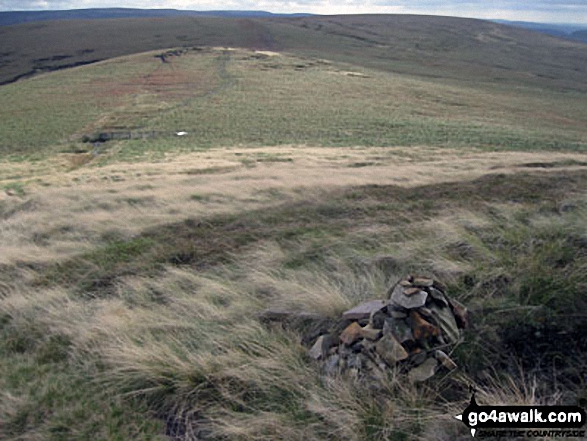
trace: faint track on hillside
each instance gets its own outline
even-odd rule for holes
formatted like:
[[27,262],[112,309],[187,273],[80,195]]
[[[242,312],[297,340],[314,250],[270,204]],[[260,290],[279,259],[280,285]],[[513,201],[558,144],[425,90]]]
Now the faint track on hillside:
[[[152,124],[168,113],[180,107],[188,107],[195,101],[201,99],[205,99],[218,94],[226,90],[235,84],[235,78],[228,71],[227,67],[231,60],[231,55],[229,50],[223,50],[216,60],[217,64],[216,73],[219,79],[219,84],[204,92],[193,94],[175,105],[163,110],[159,111],[156,116],[148,121],[149,124]],[[173,68],[173,63],[168,63]],[[144,126],[140,128],[145,128]]]
[[[163,118],[171,112],[183,107],[188,107],[195,101],[201,99],[205,99],[223,92],[234,85],[236,81],[235,77],[228,72],[228,66],[231,60],[231,50],[223,50],[216,58],[216,75],[218,79],[217,84],[207,90],[197,93],[189,93],[189,89],[187,86],[184,91],[188,96],[172,104],[167,108],[163,109],[159,109],[146,120],[131,124],[127,128],[120,130],[113,130],[109,128],[99,128],[97,132],[104,132],[115,135],[110,139],[134,139],[131,133],[135,132],[172,133],[176,128],[164,131],[153,128],[157,121]],[[140,86],[144,95],[157,94],[158,92],[152,90],[152,84],[153,80],[162,70],[167,69],[176,70],[177,68],[169,58],[167,61],[162,63],[150,72],[141,77],[141,81]],[[116,119],[116,114],[128,112],[128,107],[124,106],[113,110],[107,117]],[[135,102],[132,107],[136,106]],[[153,136],[149,138],[159,137]]]

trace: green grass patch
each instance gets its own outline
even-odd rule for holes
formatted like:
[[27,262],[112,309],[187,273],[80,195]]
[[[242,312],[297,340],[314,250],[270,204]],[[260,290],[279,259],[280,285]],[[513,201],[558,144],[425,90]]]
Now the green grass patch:
[[[312,62],[304,70],[297,68],[300,58],[289,55],[273,57],[272,62],[280,69],[261,70],[264,61],[245,51],[221,51],[201,50],[174,57],[172,70],[150,55],[142,55],[52,75],[0,88],[0,97],[5,105],[0,111],[0,152],[9,159],[41,158],[63,151],[80,151],[88,148],[80,142],[83,135],[102,132],[155,133],[154,138],[110,141],[99,147],[101,154],[92,161],[97,165],[122,162],[165,160],[167,152],[190,152],[228,146],[308,145],[325,146],[425,146],[498,150],[552,150],[585,151],[586,146],[584,97],[579,93],[574,94],[473,83],[450,84],[421,77],[392,75],[386,72],[371,71],[368,80],[340,74],[350,66]],[[266,154],[252,159],[256,162],[292,162],[290,157]],[[146,85],[139,92],[130,86],[138,77],[147,79]],[[177,138],[174,133],[180,130],[188,132],[189,136]],[[30,131],[27,124],[33,119],[37,130]],[[460,106],[450,104],[458,98]]]

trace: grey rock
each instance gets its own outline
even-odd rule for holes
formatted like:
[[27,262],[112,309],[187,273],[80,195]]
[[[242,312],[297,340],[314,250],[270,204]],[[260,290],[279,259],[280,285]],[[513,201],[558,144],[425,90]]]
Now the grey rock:
[[429,293],[431,298],[435,301],[443,305],[444,306],[448,306],[448,302],[444,294],[440,291],[433,287],[429,289]]
[[392,318],[401,319],[406,318],[408,315],[406,310],[402,308],[400,309],[396,307],[392,308],[388,308],[390,309],[389,313]]
[[403,286],[398,283],[399,284],[395,284],[388,292],[388,297],[390,300],[390,304],[392,304],[391,299],[399,295],[403,295]]
[[308,347],[312,345],[319,336],[328,332],[336,322],[329,318],[319,314],[301,311],[294,311],[275,308],[270,308],[259,313],[258,318],[260,322],[267,326],[278,326],[284,329],[294,331],[302,334],[302,344]]
[[383,336],[378,342],[376,346],[376,351],[379,355],[387,364],[391,366],[395,366],[398,362],[404,360],[408,357],[408,353],[406,351],[402,346],[393,336],[388,334]]
[[431,311],[430,309],[426,307],[421,307],[423,308],[419,308],[418,311],[422,316],[427,317],[431,317]]
[[271,308],[263,311],[258,316],[260,321],[267,322],[276,322],[274,321],[282,322],[296,320],[319,320],[324,318],[318,314],[300,311],[294,311],[286,310],[275,308]]
[[457,368],[456,364],[447,354],[440,350],[436,350],[435,353],[435,357],[443,366],[452,371],[453,370]]
[[362,356],[359,354],[353,354],[347,358],[347,368],[352,369],[356,369],[360,370],[362,368],[363,364]]
[[382,311],[384,310],[379,310],[372,314],[369,321],[369,324],[372,328],[377,329],[382,329],[384,324],[385,319],[389,316]]
[[364,327],[363,327],[361,332],[361,336],[365,339],[373,341],[378,339],[381,335],[381,329],[376,329],[371,326],[372,325],[368,325]]
[[406,309],[410,309],[419,308],[425,305],[428,294],[424,291],[420,291],[410,296],[406,296],[403,292],[403,288],[398,285],[398,289],[394,289],[389,303],[393,306],[397,306],[402,307]]
[[329,352],[336,343],[336,341],[331,335],[325,334],[327,335],[322,335],[317,339],[315,343],[309,351],[309,355],[316,360],[319,360],[325,358]]
[[449,307],[443,307],[435,305],[432,305],[430,309],[432,315],[432,319],[441,330],[444,340],[451,344],[459,342],[460,337],[460,332],[454,315]]
[[320,336],[312,347],[309,351],[309,355],[314,359],[319,360],[323,358],[325,354],[324,345],[324,336]]
[[386,302],[382,300],[373,300],[361,304],[343,313],[342,316],[345,319],[355,320],[368,319],[373,313],[378,311],[386,307]]
[[383,332],[384,335],[391,335],[402,344],[406,344],[414,339],[412,331],[410,327],[404,319],[387,318],[384,325]]
[[421,350],[420,351],[414,352],[410,354],[409,358],[410,362],[414,364],[416,366],[420,365],[425,362],[428,357],[427,351]]
[[430,357],[425,362],[418,366],[410,370],[408,374],[408,378],[413,382],[422,382],[432,377],[435,373],[438,365],[438,361],[434,358]]
[[334,376],[338,374],[339,370],[340,358],[338,354],[335,354],[330,356],[324,361],[323,366],[322,365],[324,374],[330,376]]

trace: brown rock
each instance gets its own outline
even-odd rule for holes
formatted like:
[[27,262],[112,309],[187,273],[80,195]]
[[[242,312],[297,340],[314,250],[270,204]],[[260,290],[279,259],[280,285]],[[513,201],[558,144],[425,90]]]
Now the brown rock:
[[468,327],[469,323],[469,316],[467,308],[457,301],[449,298],[448,300],[456,321],[457,325],[460,329],[464,329]]
[[424,278],[415,278],[413,282],[413,285],[421,287],[432,287],[434,282],[432,279]]
[[387,364],[391,366],[395,366],[398,362],[407,358],[408,354],[399,342],[391,335],[387,334],[382,337],[378,342],[376,346],[376,351],[379,355]]
[[343,313],[342,316],[344,319],[357,320],[368,319],[373,313],[378,311],[386,307],[386,302],[382,300],[373,300],[361,304]]
[[353,322],[342,332],[339,338],[345,344],[349,346],[355,342],[361,337],[362,329],[356,322]]
[[403,294],[407,296],[411,296],[420,292],[421,291],[420,288],[416,287],[412,287],[408,288],[404,288],[403,290]]
[[368,326],[363,327],[361,331],[361,336],[366,339],[369,340],[373,341],[378,339],[382,334],[382,333],[381,329],[375,329],[370,325],[366,325]]
[[351,320],[346,319],[342,319],[338,321],[334,327],[331,332],[331,335],[338,337],[347,327],[353,323],[353,321]]
[[440,330],[436,327],[423,318],[422,315],[415,310],[410,311],[410,317],[412,332],[415,339],[420,340],[424,340],[429,338],[440,334]]
[[436,350],[435,353],[435,357],[443,366],[452,371],[453,370],[457,368],[456,364],[447,354],[440,350]]
[[413,382],[422,382],[432,377],[435,373],[438,365],[438,361],[434,358],[430,356],[425,362],[418,366],[410,370],[408,374],[408,378]]
[[412,286],[412,284],[407,280],[401,280],[399,283],[400,286],[407,288]]

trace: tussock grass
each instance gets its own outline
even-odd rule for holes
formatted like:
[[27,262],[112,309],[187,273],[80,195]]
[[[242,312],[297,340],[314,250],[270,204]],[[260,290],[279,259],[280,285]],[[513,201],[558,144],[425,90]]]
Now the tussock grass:
[[[473,181],[412,188],[370,186],[332,192],[301,204],[294,201],[262,212],[211,218],[204,225],[192,222],[154,229],[138,237],[93,251],[90,267],[78,262],[79,275],[89,268],[109,279],[107,294],[97,286],[91,295],[84,295],[76,271],[61,271],[60,277],[43,286],[31,287],[41,270],[34,270],[18,284],[5,283],[0,305],[3,404],[0,408],[3,435],[51,437],[56,427],[70,435],[91,433],[97,423],[105,426],[96,437],[161,437],[251,440],[290,439],[323,440],[458,439],[466,434],[465,427],[451,419],[466,407],[470,383],[480,390],[479,400],[490,404],[575,403],[583,397],[584,350],[579,337],[584,329],[585,254],[585,217],[584,171],[542,175],[496,175]],[[317,365],[309,359],[301,342],[305,330],[266,325],[259,321],[259,313],[267,307],[317,313],[332,318],[363,299],[383,298],[389,285],[407,271],[431,273],[447,282],[450,294],[471,306],[473,327],[452,355],[461,368],[456,374],[439,377],[424,385],[410,385],[400,373],[392,370],[382,379],[381,389],[371,389],[348,378],[320,378]],[[35,384],[56,384],[39,394],[26,386],[32,377]],[[186,260],[172,264],[168,258],[183,250]],[[563,354],[557,335],[564,335],[565,350]],[[60,401],[58,413],[48,412]]]

